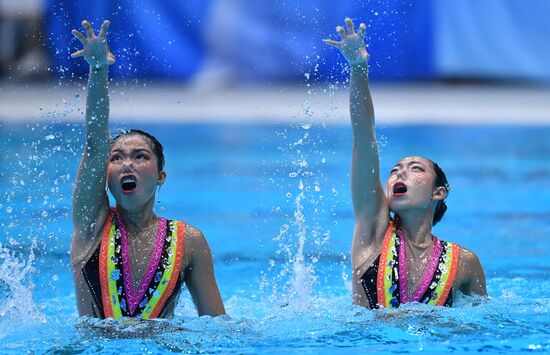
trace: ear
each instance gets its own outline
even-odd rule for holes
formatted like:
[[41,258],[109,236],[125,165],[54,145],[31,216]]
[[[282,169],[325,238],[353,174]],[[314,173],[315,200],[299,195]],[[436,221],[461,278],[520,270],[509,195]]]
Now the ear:
[[435,200],[439,201],[440,200],[444,200],[447,196],[448,195],[447,190],[445,187],[441,186],[437,187],[436,188],[432,195],[432,199]]
[[162,186],[164,183],[167,177],[167,175],[165,171],[164,170],[159,173],[159,177],[157,181],[157,184],[158,186]]

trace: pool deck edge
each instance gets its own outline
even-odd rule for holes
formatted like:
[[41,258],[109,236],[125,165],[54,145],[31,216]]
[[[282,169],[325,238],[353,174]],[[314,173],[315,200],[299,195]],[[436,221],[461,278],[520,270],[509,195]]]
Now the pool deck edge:
[[[111,118],[112,122],[217,123],[243,123],[250,124],[273,123],[300,123],[305,122],[341,125],[349,123],[347,88],[343,87],[334,87],[328,84],[284,86],[221,88],[209,90],[198,90],[184,85],[156,83],[152,84],[140,84],[115,82],[110,84]],[[465,125],[488,124],[550,125],[550,87],[428,84],[373,84],[371,89],[375,106],[377,124],[452,124]],[[82,120],[85,104],[85,83],[74,85],[44,83],[27,84],[0,82],[0,122],[12,123],[65,121],[74,122]]]

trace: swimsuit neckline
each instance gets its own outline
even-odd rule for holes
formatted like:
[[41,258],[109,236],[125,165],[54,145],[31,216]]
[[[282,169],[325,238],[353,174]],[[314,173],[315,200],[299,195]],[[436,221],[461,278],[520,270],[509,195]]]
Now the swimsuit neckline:
[[138,287],[137,291],[135,290],[131,271],[131,260],[129,255],[128,232],[124,223],[119,213],[115,209],[115,214],[120,231],[121,237],[121,250],[123,274],[123,282],[129,309],[132,314],[134,312],[144,295],[154,275],[159,263],[162,254],[164,239],[166,233],[167,223],[166,219],[160,217],[158,222],[155,245],[146,271]]
[[396,227],[396,233],[399,239],[399,254],[398,258],[400,303],[413,302],[418,302],[427,289],[436,271],[438,265],[438,261],[442,251],[442,243],[437,237],[433,236],[433,241],[434,245],[429,263],[417,288],[409,300],[409,292],[407,284],[407,264],[405,243],[405,239],[401,230]]

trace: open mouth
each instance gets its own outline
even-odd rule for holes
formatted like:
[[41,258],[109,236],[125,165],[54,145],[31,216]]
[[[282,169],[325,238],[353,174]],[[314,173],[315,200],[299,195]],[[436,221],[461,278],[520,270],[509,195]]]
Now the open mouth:
[[397,182],[393,187],[393,194],[396,195],[401,195],[406,193],[407,191],[407,187],[404,183],[400,182]]
[[122,191],[125,193],[129,193],[133,192],[136,188],[137,187],[136,178],[132,175],[128,175],[130,176],[126,176],[121,179],[121,183]]

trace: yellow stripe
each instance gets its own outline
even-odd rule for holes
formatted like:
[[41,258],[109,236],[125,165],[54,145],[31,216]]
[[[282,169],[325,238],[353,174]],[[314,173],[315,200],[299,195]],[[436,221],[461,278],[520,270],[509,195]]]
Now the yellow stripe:
[[[110,258],[114,255],[115,241],[115,234],[116,230],[114,221],[111,226],[110,236],[108,249],[108,253],[107,257],[109,288],[110,298],[109,302],[111,305],[113,312],[114,320],[122,317],[117,289],[117,285],[116,281],[112,280],[111,275],[114,270],[116,265]],[[119,271],[122,278],[122,273],[120,269]]]
[[[393,268],[388,265],[390,261],[394,259],[394,254],[390,251],[395,248],[396,236],[395,230],[394,231],[388,244],[387,256],[386,260],[384,280],[384,285],[385,299],[386,303],[383,307],[389,308],[391,304],[390,302],[393,297],[389,291],[391,286],[392,286],[393,280],[392,274]],[[388,278],[387,276],[391,276]]]
[[452,243],[446,243],[445,248],[445,253],[447,256],[447,261],[445,264],[446,268],[446,272],[442,274],[436,287],[435,292],[438,296],[434,299],[430,298],[427,304],[432,305],[436,305],[441,296],[446,284],[451,271],[451,267],[453,259],[452,248]]
[[[169,258],[169,266],[164,270],[162,278],[155,291],[156,297],[151,297],[151,298],[142,313],[142,317],[145,319],[148,319],[150,315],[155,308],[158,302],[161,298],[164,293],[167,286],[169,282],[174,268],[175,260],[177,252],[177,234],[178,228],[181,228],[181,224],[175,221],[173,221],[176,225],[172,232],[172,237],[170,242],[170,246],[171,254]],[[162,263],[162,260],[158,261]]]

